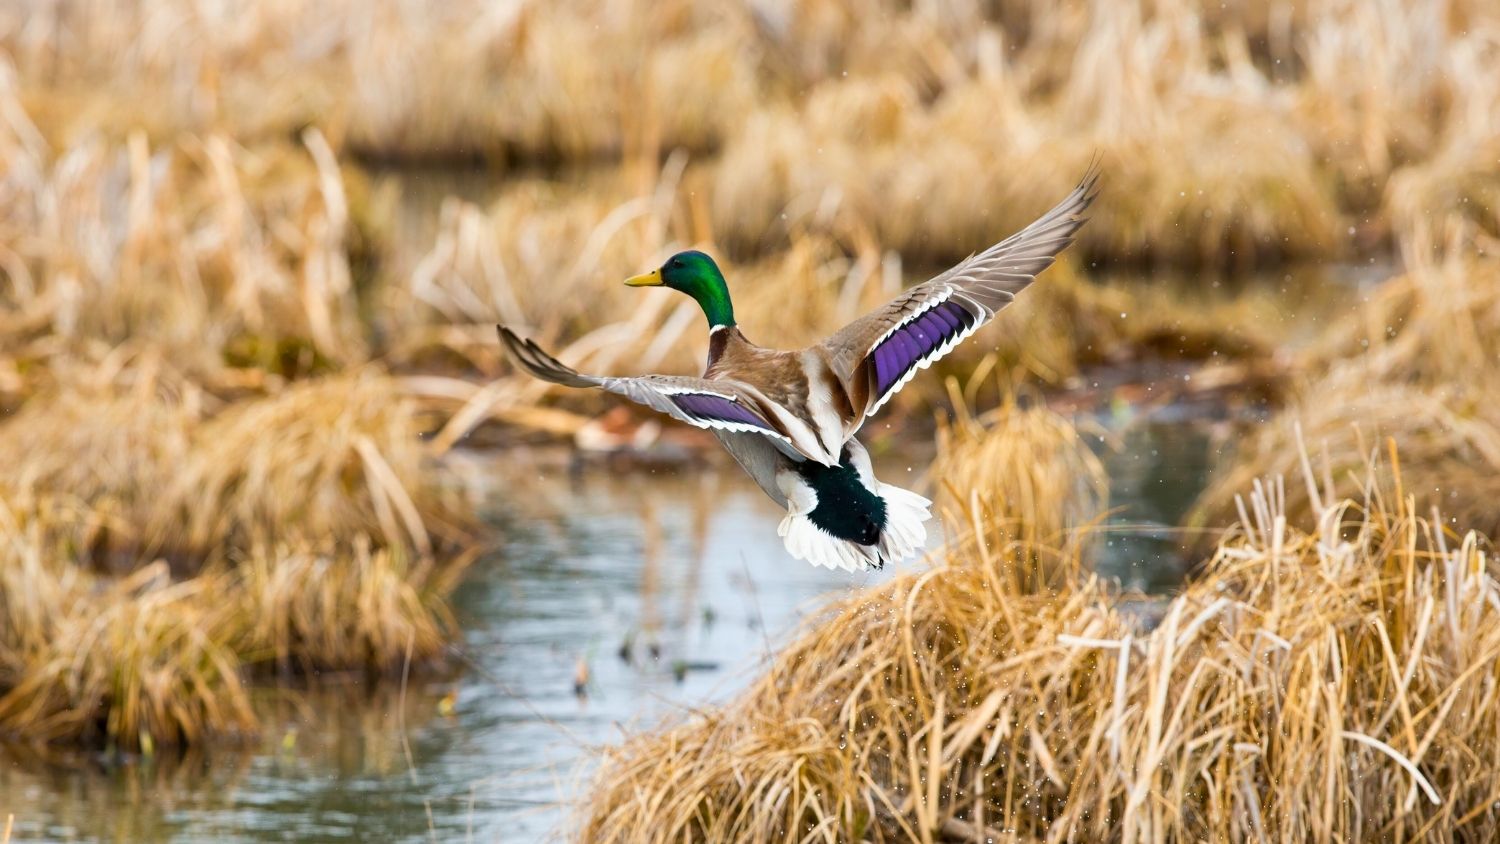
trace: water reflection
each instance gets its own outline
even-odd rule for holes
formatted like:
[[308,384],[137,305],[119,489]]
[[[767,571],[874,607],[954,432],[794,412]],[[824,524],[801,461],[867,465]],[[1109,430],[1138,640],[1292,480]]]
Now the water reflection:
[[1204,421],[1156,418],[1131,424],[1121,430],[1119,447],[1101,449],[1110,482],[1112,514],[1104,523],[1093,565],[1101,575],[1118,580],[1125,588],[1154,593],[1166,592],[1180,583],[1187,569],[1189,548],[1194,538],[1177,527],[1207,483],[1219,449],[1214,426]]

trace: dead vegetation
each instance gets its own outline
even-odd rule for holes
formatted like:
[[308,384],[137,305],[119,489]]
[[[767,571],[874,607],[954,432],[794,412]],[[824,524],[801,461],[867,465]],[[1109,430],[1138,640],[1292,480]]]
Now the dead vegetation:
[[[1234,495],[1256,476],[1296,474],[1305,442],[1320,476],[1340,480],[1362,473],[1373,449],[1386,438],[1394,438],[1403,450],[1408,487],[1427,496],[1457,523],[1493,536],[1500,528],[1494,502],[1500,486],[1500,413],[1493,399],[1499,388],[1494,375],[1500,354],[1500,262],[1481,244],[1476,249],[1473,226],[1455,223],[1445,240],[1437,241],[1421,230],[1405,243],[1405,271],[1372,290],[1348,317],[1332,326],[1315,342],[1311,363],[1279,420],[1253,433],[1233,461],[1201,497],[1191,521],[1196,526],[1212,525],[1230,511]],[[1309,519],[1312,501],[1294,486],[1285,503],[1292,518]]]
[[[962,541],[941,552],[932,567],[833,604],[778,655],[757,684],[725,708],[703,712],[612,749],[584,810],[580,840],[902,841],[989,840],[1235,840],[1418,837],[1436,830],[1464,839],[1489,837],[1500,823],[1493,806],[1500,784],[1494,771],[1472,763],[1499,750],[1492,717],[1500,647],[1495,631],[1496,583],[1486,540],[1421,514],[1435,501],[1370,465],[1360,487],[1341,486],[1348,499],[1308,475],[1311,520],[1289,520],[1283,481],[1257,482],[1199,580],[1167,603],[1159,625],[1147,630],[1117,607],[1115,594],[1080,567],[1079,544],[1040,545],[1022,536],[1003,543]],[[1063,578],[1040,590],[1003,574],[1041,554],[1060,561]],[[1054,507],[1063,507],[1058,488],[1040,484]]]
[[867,235],[910,259],[956,259],[1026,222],[1028,211],[1063,191],[1096,153],[1110,175],[1095,223],[1085,231],[1085,252],[1106,259],[1234,266],[1301,256],[1329,258],[1365,251],[1427,214],[1464,213],[1495,232],[1493,154],[1497,16],[1486,2],[1455,0],[1437,15],[1424,3],[1320,0],[1274,13],[1251,3],[1137,0],[1103,9],[1094,3],[934,5],[808,0],[773,10],[756,3],[525,3],[499,10],[468,1],[418,13],[396,1],[305,6],[271,1],[235,17],[182,1],[146,7],[116,2],[59,4],[46,15],[0,28],[19,102],[38,116],[30,142],[67,146],[99,129],[119,139],[139,130],[152,148],[186,134],[223,133],[251,145],[313,126],[336,149],[383,161],[484,161],[493,165],[657,158],[674,150],[710,158],[713,238],[745,259],[785,246],[794,235],[828,231],[845,241]]
[[473,557],[474,527],[465,507],[433,489],[411,406],[390,378],[368,371],[296,385],[276,396],[240,401],[209,416],[149,391],[105,397],[78,392],[34,399],[7,426],[3,460],[18,470],[0,489],[6,542],[0,545],[0,605],[6,620],[0,639],[0,733],[36,741],[80,741],[131,751],[245,734],[254,728],[243,684],[258,672],[293,677],[321,669],[400,674],[408,664],[438,665],[457,630],[445,601]]
[[118,143],[91,136],[55,153],[33,125],[10,76],[3,99],[0,255],[6,278],[0,289],[0,386],[8,411],[0,443],[0,504],[6,541],[0,547],[0,735],[36,742],[73,742],[130,752],[246,735],[257,727],[244,685],[259,676],[295,677],[317,669],[399,674],[407,664],[438,665],[457,632],[445,599],[472,557],[476,526],[466,502],[438,492],[418,402],[381,365],[374,364],[360,305],[360,269],[374,259],[349,201],[362,182],[345,174],[319,131],[308,130],[297,148],[247,149],[226,135],[183,136],[154,150],[142,132]]
[[[1061,547],[1072,532],[1084,529],[1107,510],[1110,486],[1103,465],[1074,424],[1038,403],[1023,407],[1013,391],[1005,391],[1011,396],[1001,406],[975,417],[960,396],[953,398],[961,413],[952,421],[938,427],[938,454],[929,471],[942,507],[965,516],[962,529],[973,534],[974,541],[992,548],[1019,542],[1038,547]],[[1042,572],[1017,571],[1018,588],[1035,591],[1054,578]]]

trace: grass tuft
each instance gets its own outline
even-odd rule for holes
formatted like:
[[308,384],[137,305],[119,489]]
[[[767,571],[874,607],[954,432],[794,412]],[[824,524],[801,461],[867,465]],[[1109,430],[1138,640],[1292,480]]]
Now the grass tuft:
[[[1256,477],[1299,474],[1304,444],[1311,449],[1315,472],[1329,485],[1363,477],[1372,452],[1388,437],[1401,444],[1408,487],[1431,499],[1452,520],[1492,536],[1500,532],[1500,517],[1493,505],[1500,488],[1500,414],[1494,402],[1500,346],[1500,262],[1473,250],[1464,239],[1473,236],[1472,225],[1454,224],[1447,241],[1439,245],[1420,231],[1405,244],[1406,271],[1376,287],[1354,313],[1320,336],[1313,350],[1313,364],[1278,421],[1251,434],[1226,468],[1201,496],[1188,520],[1195,528],[1212,524],[1231,512],[1234,496]],[[1287,493],[1286,509],[1293,518],[1309,519],[1314,511],[1311,491],[1294,483]]]
[[1309,522],[1288,521],[1281,481],[1258,485],[1242,506],[1243,522],[1219,545],[1202,579],[1168,602],[1159,624],[1147,630],[1118,608],[1113,594],[1095,579],[1075,577],[1053,592],[1024,593],[996,573],[1018,557],[1050,552],[1019,541],[981,556],[957,544],[937,566],[834,603],[774,660],[763,677],[730,705],[636,737],[610,751],[584,811],[581,840],[899,841],[1042,838],[1061,829],[1093,839],[1340,840],[1377,835],[1417,836],[1440,827],[1484,839],[1500,826],[1492,807],[1500,776],[1472,763],[1500,751],[1500,733],[1489,725],[1497,691],[1479,678],[1500,675],[1497,583],[1485,542],[1475,533],[1460,534],[1410,509],[1398,475],[1393,485],[1368,485],[1355,500],[1322,499]]
[[41,508],[28,513],[12,507],[5,514],[7,546],[0,553],[0,605],[8,610],[0,650],[0,733],[40,743],[64,741],[97,744],[122,751],[152,753],[152,748],[247,734],[255,728],[233,643],[242,620],[232,601],[224,601],[229,579],[221,574],[207,574],[174,584],[164,563],[143,567],[120,579],[93,579],[81,568],[51,556],[68,550],[68,522],[50,523],[60,515]]
[[393,674],[401,672],[408,657],[419,666],[442,661],[446,647],[459,632],[445,600],[473,556],[466,556],[435,570],[430,560],[412,566],[400,550],[373,549],[368,541],[356,541],[351,552],[335,555],[302,550],[258,548],[236,566],[236,590],[245,597],[243,612],[249,628],[244,649],[247,660],[285,672],[308,674],[323,670],[362,668]]
[[[940,424],[937,435],[938,453],[929,472],[938,485],[939,501],[950,522],[960,525],[958,536],[973,544],[968,549],[983,560],[991,550],[1008,546],[1065,549],[1092,522],[1103,514],[1108,505],[1108,481],[1102,464],[1073,423],[1041,405],[1022,407],[1013,391],[1005,391],[1009,397],[1000,406],[977,417],[970,414],[959,396],[952,401],[960,410],[953,422]],[[1001,568],[1013,577],[1013,588],[1024,593],[1058,585],[1064,578],[1048,569],[1055,560],[1048,556],[1022,569]]]
[[246,548],[261,540],[301,538],[311,541],[345,542],[364,533],[378,535],[384,545],[422,557],[431,557],[436,542],[461,536],[462,518],[450,511],[422,475],[424,456],[413,405],[391,379],[374,369],[300,383],[264,400],[237,403],[204,423],[195,435],[195,450],[176,466],[172,482],[164,489],[167,505],[157,508],[153,521],[164,538],[199,553],[225,546]]

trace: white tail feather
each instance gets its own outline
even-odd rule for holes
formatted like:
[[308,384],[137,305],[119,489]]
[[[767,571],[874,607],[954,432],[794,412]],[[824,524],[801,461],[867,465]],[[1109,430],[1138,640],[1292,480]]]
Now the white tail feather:
[[930,517],[930,501],[921,496],[899,487],[877,482],[876,492],[886,501],[886,522],[879,544],[879,557],[886,563],[899,562],[921,551],[926,541],[925,523]]
[[779,525],[778,532],[784,539],[787,551],[795,558],[804,560],[814,565],[832,569],[840,569],[851,572],[864,570],[879,563],[876,548],[833,537],[815,526],[805,514],[789,513]]
[[807,515],[817,506],[817,496],[803,485],[788,484],[782,488],[789,493],[788,513],[779,524],[778,533],[784,540],[786,549],[792,556],[817,566],[854,572],[904,560],[922,549],[926,539],[925,521],[930,517],[929,500],[907,490],[877,482],[876,491],[886,502],[886,523],[877,545],[868,546],[837,538],[818,528]]

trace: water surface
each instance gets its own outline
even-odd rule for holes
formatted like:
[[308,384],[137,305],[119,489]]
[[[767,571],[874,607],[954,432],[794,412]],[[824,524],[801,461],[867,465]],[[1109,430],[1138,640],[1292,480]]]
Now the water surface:
[[[787,558],[774,531],[780,513],[733,467],[703,466],[615,471],[602,465],[573,472],[557,461],[512,454],[476,458],[467,475],[480,479],[487,515],[505,541],[478,564],[454,599],[466,632],[458,678],[421,678],[369,688],[349,678],[325,678],[311,691],[257,690],[266,733],[247,751],[220,749],[183,758],[116,760],[99,755],[0,749],[0,813],[16,814],[15,841],[150,840],[195,841],[537,841],[561,836],[591,772],[592,750],[693,707],[727,699],[824,601],[895,577],[891,571],[853,575],[814,568]],[[1210,445],[1201,425],[1134,419],[1111,437],[1120,447],[1105,454],[1119,510],[1101,548],[1099,569],[1133,588],[1159,589],[1177,582],[1183,569],[1173,525],[1206,476]],[[886,457],[879,473],[892,482],[919,475],[924,465]]]

